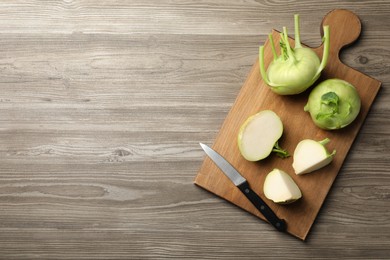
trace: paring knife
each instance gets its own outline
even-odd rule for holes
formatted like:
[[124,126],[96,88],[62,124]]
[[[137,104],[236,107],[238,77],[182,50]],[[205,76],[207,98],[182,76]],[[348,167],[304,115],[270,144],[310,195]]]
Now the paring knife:
[[281,231],[285,231],[287,227],[286,222],[283,220],[278,218],[276,215],[268,205],[251,189],[247,181],[228,161],[210,147],[202,143],[199,144],[205,152],[212,160],[222,171],[241,191],[251,202],[264,216],[277,230]]

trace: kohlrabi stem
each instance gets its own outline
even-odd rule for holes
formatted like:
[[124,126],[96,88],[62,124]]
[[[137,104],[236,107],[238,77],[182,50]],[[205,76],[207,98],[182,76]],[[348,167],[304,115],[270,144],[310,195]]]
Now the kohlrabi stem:
[[292,59],[295,63],[296,61],[296,59],[289,43],[287,29],[286,27],[283,27],[283,38],[285,45],[286,43],[287,54],[288,52],[288,57]]
[[285,49],[286,49],[286,47],[284,43],[284,38],[283,33],[280,33],[280,38],[281,38],[279,43],[280,47],[280,51],[281,55],[279,56],[283,57],[284,60],[287,60],[288,56],[288,55]]
[[267,85],[270,85],[270,83],[268,79],[268,77],[266,73],[264,61],[264,46],[260,46],[259,49],[259,66],[261,75],[264,81]]
[[323,27],[324,33],[323,40],[324,46],[323,51],[322,60],[317,73],[320,73],[325,67],[327,63],[329,57],[330,39],[330,30],[328,25]]
[[320,144],[325,145],[330,142],[330,139],[328,138],[323,139],[325,140],[319,141]]
[[277,55],[275,47],[272,33],[270,33],[269,36],[269,40],[271,47],[273,55],[273,59],[275,60],[277,59]]
[[[324,146],[330,142],[330,139],[328,138],[323,139],[325,140],[319,141],[320,144]],[[336,154],[336,150],[333,150],[331,154],[328,155],[330,156],[334,156]]]
[[294,22],[295,32],[294,30],[295,36],[295,48],[301,48],[302,46],[301,47],[300,34],[300,27],[299,16],[300,15],[296,14],[294,16]]
[[276,153],[276,155],[282,158],[286,158],[290,156],[290,155],[287,150],[282,149],[279,145],[278,142],[276,142],[272,151]]

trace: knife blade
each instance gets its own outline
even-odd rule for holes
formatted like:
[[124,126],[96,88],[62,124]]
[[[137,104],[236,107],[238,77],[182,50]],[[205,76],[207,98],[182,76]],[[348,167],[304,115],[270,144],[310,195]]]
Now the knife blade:
[[205,152],[210,158],[222,171],[240,190],[250,201],[263,215],[278,231],[286,231],[287,225],[285,221],[277,217],[271,208],[266,204],[264,200],[259,197],[250,187],[248,182],[225,158],[208,146],[206,144],[200,143],[200,145]]

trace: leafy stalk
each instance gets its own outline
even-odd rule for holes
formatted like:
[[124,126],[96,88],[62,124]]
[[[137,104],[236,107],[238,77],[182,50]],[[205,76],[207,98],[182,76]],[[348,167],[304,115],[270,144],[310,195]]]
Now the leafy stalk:
[[279,146],[278,142],[276,142],[272,151],[276,153],[276,155],[282,158],[286,158],[290,156],[289,152],[288,151],[283,149]]
[[[324,146],[330,142],[330,139],[328,138],[323,139],[325,140],[319,141],[320,144]],[[336,150],[333,150],[331,154],[328,155],[330,156],[334,156],[336,154]]]
[[264,60],[264,46],[260,46],[259,49],[259,62],[260,72],[262,77],[266,84],[271,85],[271,83],[268,78],[268,76],[265,69]]
[[277,55],[275,47],[272,33],[270,33],[269,36],[269,42],[270,42],[273,55],[273,59],[275,60],[277,59]]
[[283,32],[282,37],[281,41],[282,40],[286,47],[287,54],[288,58],[291,58],[292,60],[292,61],[296,62],[296,59],[293,51],[290,45],[288,38],[287,28],[285,27],[283,27]]
[[300,15],[296,14],[294,16],[294,26],[295,32],[294,30],[295,38],[295,48],[302,48],[301,42],[300,39],[300,27],[299,16]]
[[321,63],[318,69],[318,72],[316,73],[321,73],[321,72],[325,67],[328,61],[329,56],[330,40],[330,34],[329,27],[328,25],[323,27],[324,33],[323,39],[322,40],[324,44],[323,53]]
[[[282,59],[286,61],[287,60],[288,60],[289,55],[288,57],[287,47],[285,43],[284,44],[284,40],[280,40],[279,44],[280,46],[281,54],[280,56],[284,58]],[[283,35],[281,32],[280,37],[282,39],[283,39]]]
[[330,142],[330,139],[329,138],[325,138],[324,140],[318,142],[324,146]]

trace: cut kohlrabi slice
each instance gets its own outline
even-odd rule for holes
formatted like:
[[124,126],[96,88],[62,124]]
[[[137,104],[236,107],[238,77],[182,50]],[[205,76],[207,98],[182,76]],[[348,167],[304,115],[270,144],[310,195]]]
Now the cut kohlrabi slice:
[[325,145],[331,140],[327,138],[318,142],[310,139],[306,139],[299,142],[294,152],[293,159],[293,163],[292,165],[297,175],[309,173],[319,169],[329,164],[333,159],[336,153],[336,149],[331,153],[328,152]]
[[283,204],[288,204],[293,202],[301,198],[302,196],[301,190],[299,188],[292,178],[285,172],[279,169],[274,169],[266,176],[263,187],[264,195],[269,199],[276,203]]
[[244,158],[249,161],[258,161],[269,156],[271,152],[276,152],[279,156],[284,158],[289,156],[288,152],[280,148],[278,144],[278,141],[282,135],[283,131],[283,125],[281,120],[277,114],[270,110],[263,110],[247,119],[240,128],[238,135],[238,146],[241,153]]

